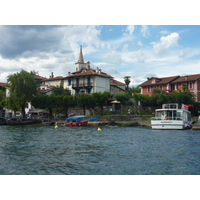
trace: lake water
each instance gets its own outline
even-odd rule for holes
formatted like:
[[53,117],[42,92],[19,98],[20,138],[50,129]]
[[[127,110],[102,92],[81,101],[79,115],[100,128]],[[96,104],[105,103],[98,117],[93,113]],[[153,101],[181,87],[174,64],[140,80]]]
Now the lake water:
[[33,126],[26,125],[22,126],[0,126],[0,174],[3,175],[200,175],[200,131],[187,130],[181,131],[172,130],[168,131],[153,130],[149,128],[121,127],[102,127],[102,131],[98,131],[96,127],[67,127],[61,126],[57,129],[51,126]]

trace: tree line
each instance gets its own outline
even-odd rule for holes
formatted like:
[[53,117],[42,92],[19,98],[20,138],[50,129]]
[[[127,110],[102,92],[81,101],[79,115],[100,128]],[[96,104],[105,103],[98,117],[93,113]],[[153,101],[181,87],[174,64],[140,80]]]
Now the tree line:
[[[87,94],[83,93],[74,95],[70,95],[69,91],[61,87],[57,87],[52,89],[52,95],[46,95],[38,94],[39,87],[39,83],[36,82],[35,77],[37,73],[33,71],[29,72],[22,70],[19,72],[8,76],[8,82],[9,84],[5,87],[9,87],[10,92],[8,97],[6,97],[5,92],[5,88],[2,88],[0,95],[0,107],[6,107],[11,110],[15,112],[21,110],[23,116],[25,113],[25,109],[27,106],[27,102],[31,102],[35,108],[46,109],[50,112],[50,116],[54,113],[64,113],[65,116],[67,116],[69,107],[82,107],[85,115],[85,108],[93,108],[97,106],[101,108],[101,114],[103,114],[103,106],[107,105],[108,101],[107,101],[110,97],[110,93],[108,92]],[[190,108],[193,114],[198,114],[198,110],[200,110],[200,103],[195,102],[195,95],[188,90],[185,86],[177,92],[172,92],[172,94],[168,95],[163,91],[157,88],[153,92],[152,96],[138,94],[140,93],[140,88],[136,87],[128,88],[128,86],[126,92],[115,95],[115,99],[121,102],[122,105],[136,106],[140,105],[144,107],[146,106],[157,107],[161,107],[162,104],[169,103],[190,104],[188,105],[194,106]]]
[[133,93],[130,91],[123,94],[118,94],[114,97],[124,105],[134,106],[138,106],[139,105],[145,107],[154,107],[161,108],[162,104],[176,103],[190,105],[190,107],[189,108],[193,115],[198,115],[198,111],[200,110],[200,103],[195,101],[196,97],[195,93],[190,92],[184,84],[182,88],[183,89],[176,91],[178,92],[173,92],[169,95],[164,91],[158,88],[155,88],[152,93],[153,93],[152,96],[145,95],[139,94],[137,90]]

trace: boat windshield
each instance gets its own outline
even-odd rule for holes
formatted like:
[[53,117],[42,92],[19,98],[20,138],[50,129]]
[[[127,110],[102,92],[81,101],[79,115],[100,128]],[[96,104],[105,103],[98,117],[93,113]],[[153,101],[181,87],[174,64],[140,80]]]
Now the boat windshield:
[[153,119],[160,120],[180,120],[191,121],[191,116],[190,112],[188,112],[185,110],[157,110],[155,116],[155,118]]
[[71,122],[76,122],[76,119],[74,119],[70,118],[72,119],[67,119],[67,122],[73,123]]
[[85,117],[81,117],[77,119],[77,122],[80,122],[87,121],[87,118]]
[[70,118],[66,119],[66,122],[73,123],[75,122],[78,123],[82,122],[87,121],[87,117],[78,117],[74,118]]
[[182,118],[182,110],[159,110],[161,111],[156,111],[156,115],[155,116],[157,120],[181,120]]

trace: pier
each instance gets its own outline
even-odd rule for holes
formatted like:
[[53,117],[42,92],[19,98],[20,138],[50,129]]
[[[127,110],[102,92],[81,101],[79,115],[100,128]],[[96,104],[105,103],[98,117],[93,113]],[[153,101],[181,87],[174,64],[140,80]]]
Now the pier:
[[200,130],[200,121],[198,121],[194,123],[192,129],[193,130]]

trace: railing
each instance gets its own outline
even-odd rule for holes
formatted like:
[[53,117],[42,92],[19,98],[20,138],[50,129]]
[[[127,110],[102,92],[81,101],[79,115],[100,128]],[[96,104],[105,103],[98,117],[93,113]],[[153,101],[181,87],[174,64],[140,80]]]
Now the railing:
[[92,87],[93,86],[93,82],[89,82],[91,83],[78,83],[80,84],[73,83],[72,86],[73,88],[77,87],[81,87],[79,88],[84,87]]
[[167,117],[163,118],[159,117],[151,117],[151,120],[167,120],[165,121],[170,120],[183,120],[183,118],[177,117]]

